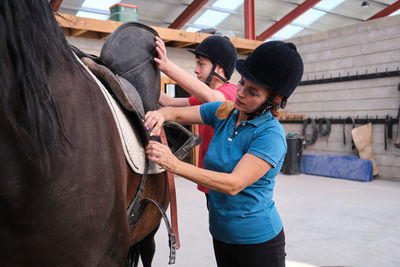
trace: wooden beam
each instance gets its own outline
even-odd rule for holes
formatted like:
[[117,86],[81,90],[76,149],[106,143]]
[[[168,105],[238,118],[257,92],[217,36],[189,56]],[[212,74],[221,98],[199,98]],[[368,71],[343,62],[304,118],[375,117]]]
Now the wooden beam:
[[181,29],[184,25],[185,24],[209,1],[207,0],[194,0],[175,20],[168,28],[177,29]]
[[382,10],[368,19],[367,20],[367,21],[375,19],[380,18],[387,16],[391,14],[399,9],[400,9],[400,0],[396,2]]
[[53,12],[57,12],[59,9],[63,0],[51,0],[50,3],[51,9],[52,7]]
[[72,36],[80,36],[89,31],[86,30],[84,29],[71,29],[70,34]]
[[304,13],[315,5],[322,0],[307,0],[298,6],[284,17],[277,22],[258,36],[257,36],[256,40],[264,41],[272,36],[277,32],[289,24],[298,17]]
[[78,17],[72,15],[64,14],[55,14],[56,19],[63,29],[64,28],[92,31],[97,32],[107,33],[109,34],[115,30],[118,26],[122,24],[121,22],[112,21],[108,20],[108,21]]
[[[78,17],[66,14],[56,14],[56,19],[61,26],[65,34],[69,36],[80,32],[85,37],[91,38],[104,39],[122,24],[121,22],[100,20]],[[160,37],[165,41],[167,46],[195,46],[211,34],[188,32],[182,30],[150,26],[159,33]],[[237,49],[239,54],[247,54],[249,53],[262,43],[261,41],[238,38],[229,38]]]
[[254,6],[255,8],[254,1],[255,0],[245,0],[244,5],[244,9],[245,29],[245,37],[246,39],[255,40],[255,11]]

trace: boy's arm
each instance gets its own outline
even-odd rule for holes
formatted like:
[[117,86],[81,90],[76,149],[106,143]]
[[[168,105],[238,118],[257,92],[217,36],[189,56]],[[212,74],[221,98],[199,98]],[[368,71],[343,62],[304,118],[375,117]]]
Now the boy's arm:
[[161,92],[159,102],[161,106],[165,107],[169,106],[174,107],[181,107],[190,106],[190,104],[188,98],[173,98],[163,92]]
[[154,58],[159,70],[163,72],[172,79],[176,82],[186,91],[191,95],[195,97],[203,103],[218,101],[224,101],[225,99],[224,95],[220,91],[214,90],[207,86],[207,85],[188,73],[183,69],[168,59],[165,45],[163,41],[158,37],[156,37],[156,49],[158,54],[158,58]]

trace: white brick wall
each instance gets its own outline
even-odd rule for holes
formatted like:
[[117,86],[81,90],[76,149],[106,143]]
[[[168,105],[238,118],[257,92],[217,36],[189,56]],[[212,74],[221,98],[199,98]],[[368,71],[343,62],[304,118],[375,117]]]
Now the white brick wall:
[[[302,80],[309,80],[342,76],[360,74],[390,71],[400,69],[400,15],[361,23],[321,33],[294,38],[288,41],[295,43],[305,63],[305,72]],[[388,114],[395,118],[400,104],[400,93],[397,88],[400,82],[400,77],[385,78],[299,86],[288,101],[287,110],[293,113],[304,113],[311,118],[332,117],[339,117],[345,118],[349,116],[356,118],[375,117],[383,118]],[[388,149],[384,150],[384,124],[373,124],[373,150],[380,174],[378,178],[400,181],[400,150],[393,145],[393,141],[388,140]],[[332,124],[332,130],[329,137],[319,137],[316,143],[306,148],[305,153],[316,154],[357,155],[357,151],[351,149],[350,135],[351,127],[348,123],[346,127],[347,144],[343,145],[343,132],[341,124]],[[301,133],[302,124],[284,124],[286,132]],[[398,125],[396,123],[393,128],[393,135],[395,139]]]

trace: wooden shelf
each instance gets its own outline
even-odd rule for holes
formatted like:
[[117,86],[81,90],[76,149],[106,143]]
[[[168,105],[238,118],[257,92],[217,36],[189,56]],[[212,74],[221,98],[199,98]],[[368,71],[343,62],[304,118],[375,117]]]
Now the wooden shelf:
[[[109,34],[122,24],[121,22],[112,21],[108,20],[108,21],[85,18],[75,16],[66,14],[56,14],[55,16],[66,36],[78,36],[99,39],[106,39]],[[166,46],[191,48],[195,47],[204,39],[211,34],[188,32],[181,30],[150,26],[157,31],[166,44]],[[236,47],[239,54],[248,54],[255,49],[259,45],[263,43],[261,41],[251,40],[240,38],[230,38],[232,42]]]

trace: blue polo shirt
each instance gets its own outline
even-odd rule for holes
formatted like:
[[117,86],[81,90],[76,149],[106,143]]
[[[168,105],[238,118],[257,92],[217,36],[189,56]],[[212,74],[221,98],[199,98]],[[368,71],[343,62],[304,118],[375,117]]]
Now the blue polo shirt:
[[[204,104],[199,108],[203,122],[214,128],[214,136],[210,144],[204,160],[204,168],[219,172],[231,173],[244,154],[249,153],[262,159],[274,166],[254,183],[250,185],[234,196],[210,190],[209,199],[209,215],[210,231],[213,237],[225,243],[240,244],[255,244],[265,242],[275,237],[282,229],[282,222],[272,199],[276,176],[280,171],[287,148],[284,130],[280,123],[269,111],[258,117],[248,121],[244,121],[235,128],[235,124],[238,117],[238,111],[234,110],[227,118],[219,118],[215,114],[222,102],[213,102]],[[247,168],[253,168],[250,164]]]

